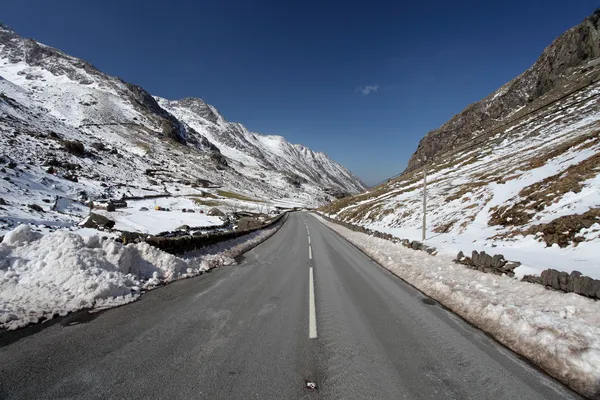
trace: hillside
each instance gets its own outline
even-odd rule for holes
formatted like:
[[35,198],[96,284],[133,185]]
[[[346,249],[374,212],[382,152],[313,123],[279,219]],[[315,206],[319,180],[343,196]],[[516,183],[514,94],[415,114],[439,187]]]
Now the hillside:
[[[154,97],[140,87],[103,73],[89,63],[30,39],[22,38],[8,27],[0,25],[0,186],[2,193],[0,201],[1,230],[8,229],[23,221],[69,227],[80,216],[83,203],[91,199],[105,199],[156,194],[175,195],[217,196],[216,188],[236,198],[252,198],[269,205],[317,205],[365,189],[359,179],[326,155],[288,142],[280,136],[266,136],[250,132],[241,124],[228,122],[211,106],[198,99],[171,101]],[[53,206],[58,196],[81,202],[70,206],[71,211]]]
[[[427,170],[427,241],[450,252],[486,249],[491,254],[502,253],[510,259],[524,262],[519,273],[538,272],[542,269],[577,270],[596,277],[600,276],[598,248],[600,241],[600,106],[598,19],[599,13],[595,14],[554,41],[530,69],[482,101],[470,106],[439,129],[425,136],[404,173],[364,193],[334,202],[323,209],[329,215],[404,238],[421,239],[423,170]],[[565,54],[571,55],[567,62],[564,58]]]

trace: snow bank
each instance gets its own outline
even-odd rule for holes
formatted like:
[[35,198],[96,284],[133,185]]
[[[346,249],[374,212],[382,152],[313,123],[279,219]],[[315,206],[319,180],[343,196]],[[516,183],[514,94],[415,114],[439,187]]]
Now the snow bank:
[[594,398],[600,396],[600,303],[577,295],[550,291],[541,286],[523,282],[503,276],[490,275],[466,268],[453,262],[451,256],[443,255],[431,256],[424,252],[411,250],[401,245],[353,231],[315,216],[319,220],[333,229],[390,271],[441,303],[473,324],[492,335],[499,341],[516,352],[526,357],[555,377],[581,393]]
[[6,235],[0,246],[0,328],[14,329],[84,308],[108,308],[135,301],[144,289],[151,289],[160,284],[197,275],[212,268],[233,264],[235,257],[270,237],[282,224],[278,223],[269,228],[209,247],[198,252],[180,257],[169,254],[144,243],[123,245],[110,239],[103,239],[97,235],[85,237],[73,232],[59,231],[45,235],[34,231],[27,225],[21,225]]

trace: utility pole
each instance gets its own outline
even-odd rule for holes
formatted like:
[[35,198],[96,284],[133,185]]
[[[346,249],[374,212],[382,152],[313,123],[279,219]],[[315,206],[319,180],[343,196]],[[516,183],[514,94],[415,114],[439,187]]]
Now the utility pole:
[[423,217],[422,236],[422,240],[425,241],[426,237],[426,196],[427,186],[426,188],[427,182],[427,168],[426,164],[423,168]]

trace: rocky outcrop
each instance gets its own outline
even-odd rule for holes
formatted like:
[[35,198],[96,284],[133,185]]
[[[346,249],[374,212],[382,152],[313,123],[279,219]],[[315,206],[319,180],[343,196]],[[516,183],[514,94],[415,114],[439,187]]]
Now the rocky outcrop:
[[549,101],[561,95],[561,91],[568,90],[562,85],[567,81],[576,81],[588,79],[591,71],[600,74],[598,63],[587,64],[600,57],[600,10],[598,10],[580,24],[567,31],[546,48],[533,66],[486,98],[470,105],[439,128],[428,133],[420,142],[416,151],[409,161],[407,171],[417,168],[437,157],[471,141],[481,133],[504,124],[514,117],[516,109],[522,109],[540,107],[545,104],[537,104],[533,107],[532,103],[553,91],[558,93],[553,96],[547,96]]

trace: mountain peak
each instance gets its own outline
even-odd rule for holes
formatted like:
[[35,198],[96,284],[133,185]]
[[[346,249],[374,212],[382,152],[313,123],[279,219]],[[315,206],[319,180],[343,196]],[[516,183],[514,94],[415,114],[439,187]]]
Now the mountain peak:
[[1,22],[0,23],[0,31],[4,31],[10,33],[15,34],[15,31],[10,28],[10,27],[5,24]]

